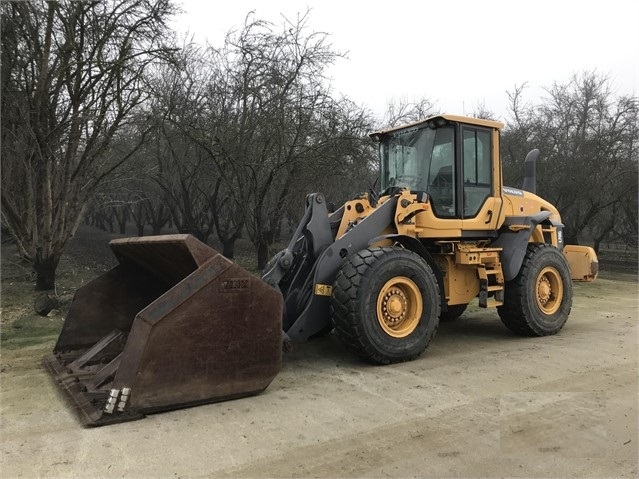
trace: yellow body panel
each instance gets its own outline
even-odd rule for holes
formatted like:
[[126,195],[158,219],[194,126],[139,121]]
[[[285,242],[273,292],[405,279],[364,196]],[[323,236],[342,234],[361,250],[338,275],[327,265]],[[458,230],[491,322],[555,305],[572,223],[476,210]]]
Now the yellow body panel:
[[368,136],[374,137],[378,136],[402,129],[413,127],[418,127],[428,123],[428,122],[438,118],[455,122],[465,123],[466,124],[492,128],[499,134],[499,132],[505,125],[498,121],[482,119],[457,115],[443,114],[406,124],[400,125],[395,127],[379,130],[372,133]]
[[[504,220],[506,216],[529,216],[544,211],[551,211],[550,219],[561,223],[561,218],[559,212],[552,204],[540,197],[532,193],[521,190],[515,190],[511,188],[507,188],[503,196],[504,202],[503,212]],[[521,196],[510,193],[508,193],[509,190],[522,192]]]
[[416,237],[421,238],[454,238],[461,237],[462,226],[463,224],[461,219],[443,219],[436,217],[432,209],[430,209],[420,213],[415,217]]
[[367,194],[364,194],[359,197],[344,204],[344,211],[336,237],[337,238],[341,237],[348,229],[358,221],[366,217],[375,209],[371,205]]
[[[502,216],[500,227],[508,216],[519,216],[524,217],[534,215],[543,211],[547,211],[551,213],[548,219],[552,222],[561,224],[561,217],[558,211],[552,204],[540,197],[532,193],[526,191],[509,188],[504,188]],[[553,226],[545,227],[538,225],[532,233],[529,241],[535,243],[549,243],[556,247],[560,245],[557,234],[557,229]]]
[[447,304],[452,305],[463,304],[467,304],[479,294],[479,284],[476,266],[472,267],[456,264],[454,255],[449,255],[438,255],[435,260],[442,271],[445,272],[444,279],[445,296]]
[[596,279],[598,272],[598,260],[595,252],[591,247],[574,245],[565,245],[563,252],[569,264],[573,281],[584,282],[591,282]]
[[500,212],[502,209],[502,199],[498,197],[488,197],[479,212],[475,217],[462,220],[462,229],[469,231],[493,231],[497,230],[500,223]]

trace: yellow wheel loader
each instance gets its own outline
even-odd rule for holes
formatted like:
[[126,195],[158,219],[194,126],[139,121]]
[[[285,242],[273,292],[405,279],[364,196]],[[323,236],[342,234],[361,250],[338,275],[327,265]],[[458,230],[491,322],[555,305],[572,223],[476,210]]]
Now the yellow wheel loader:
[[482,308],[496,307],[502,322],[514,333],[535,336],[554,335],[564,326],[572,306],[572,281],[594,281],[598,270],[597,258],[591,247],[564,245],[561,218],[555,207],[535,194],[535,161],[539,152],[533,149],[524,160],[526,174],[522,190],[502,185],[499,122],[442,114],[409,125],[373,132],[370,137],[379,144],[381,193],[367,192],[330,213],[323,195],[316,193],[307,196],[305,213],[286,248],[271,259],[260,281],[189,235],[178,235],[115,240],[110,244],[121,264],[78,291],[53,353],[44,362],[74,402],[85,424],[94,426],[139,418],[150,412],[256,394],[265,389],[281,368],[281,353],[293,344],[332,331],[351,352],[372,363],[383,364],[412,360],[422,353],[435,335],[439,322],[457,319],[475,297]]

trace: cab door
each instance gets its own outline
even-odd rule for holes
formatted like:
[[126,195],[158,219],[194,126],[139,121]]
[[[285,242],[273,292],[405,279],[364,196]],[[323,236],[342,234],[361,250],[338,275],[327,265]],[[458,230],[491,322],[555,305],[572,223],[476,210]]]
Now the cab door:
[[496,231],[502,202],[501,195],[499,194],[501,179],[499,165],[495,163],[499,157],[498,132],[492,129],[466,125],[461,125],[461,135],[460,153],[461,157],[460,196],[463,236],[471,236],[482,235],[489,231]]

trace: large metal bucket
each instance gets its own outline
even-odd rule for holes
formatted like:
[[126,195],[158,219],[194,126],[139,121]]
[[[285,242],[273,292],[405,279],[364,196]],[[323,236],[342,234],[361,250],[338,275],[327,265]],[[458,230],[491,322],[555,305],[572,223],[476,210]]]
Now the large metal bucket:
[[265,389],[281,369],[282,355],[282,298],[280,293],[190,235],[166,235],[161,236],[112,240],[110,245],[119,262],[118,266],[79,289],[76,294],[52,355],[45,358],[44,363],[72,400],[84,425],[95,426],[141,418],[146,413],[242,397],[259,393]]

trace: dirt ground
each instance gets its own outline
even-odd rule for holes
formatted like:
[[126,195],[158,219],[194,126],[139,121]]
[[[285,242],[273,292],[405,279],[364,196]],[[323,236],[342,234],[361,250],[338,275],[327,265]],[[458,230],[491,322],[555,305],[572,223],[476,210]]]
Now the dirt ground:
[[638,294],[636,275],[607,273],[592,284],[575,284],[574,309],[564,329],[555,337],[523,338],[512,335],[501,323],[495,311],[471,307],[457,322],[441,324],[436,337],[426,352],[416,361],[384,367],[367,366],[345,351],[333,335],[298,346],[284,358],[284,369],[264,393],[258,396],[153,415],[139,421],[89,429],[84,429],[41,364],[41,358],[50,352],[63,317],[55,314],[43,319],[42,340],[29,342],[12,333],[4,316],[18,307],[5,302],[11,279],[3,278],[3,323],[5,327],[0,376],[1,453],[0,474],[3,478],[62,477],[233,477],[403,477],[626,477],[638,477],[638,421],[637,336]]

